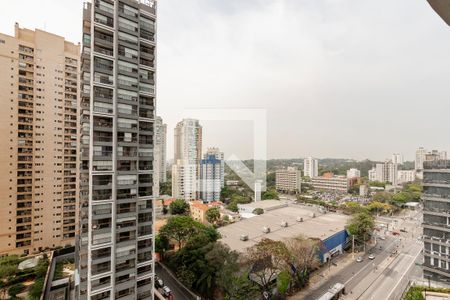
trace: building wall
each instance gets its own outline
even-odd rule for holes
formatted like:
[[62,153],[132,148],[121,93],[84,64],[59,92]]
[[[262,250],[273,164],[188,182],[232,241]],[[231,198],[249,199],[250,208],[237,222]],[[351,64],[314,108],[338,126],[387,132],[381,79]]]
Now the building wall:
[[349,188],[352,186],[353,182],[352,180],[342,176],[335,176],[331,177],[313,177],[311,181],[311,183],[315,189],[320,189],[333,191],[344,192],[348,192]]
[[276,173],[276,188],[278,191],[285,192],[291,192],[300,191],[301,189],[301,173],[298,169],[294,168],[286,168],[288,169],[277,170]]
[[318,160],[311,157],[304,159],[304,176],[310,177],[310,178],[319,176],[318,175]]
[[329,237],[322,241],[321,245],[322,245],[319,256],[322,263],[324,263],[328,261],[331,257],[343,253],[346,244],[347,244],[349,236],[348,232],[345,230],[343,230]]
[[0,148],[2,160],[0,164],[2,172],[0,183],[0,198],[7,199],[4,208],[0,209],[1,224],[0,229],[0,255],[8,253],[29,253],[43,249],[74,244],[77,224],[78,164],[78,126],[77,111],[79,100],[79,46],[65,41],[63,37],[39,30],[22,29],[16,24],[14,38],[0,33],[0,65],[1,69],[0,82],[3,104],[9,107],[0,113],[2,136],[10,138]]

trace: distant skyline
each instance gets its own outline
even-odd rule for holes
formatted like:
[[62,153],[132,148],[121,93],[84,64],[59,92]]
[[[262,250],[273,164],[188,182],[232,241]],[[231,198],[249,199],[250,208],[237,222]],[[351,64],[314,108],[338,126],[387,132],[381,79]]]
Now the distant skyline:
[[[450,150],[448,115],[450,108],[448,81],[450,77],[450,29],[425,1],[398,0],[360,1],[330,0],[160,0],[158,16],[158,113],[168,125],[168,158],[173,157],[173,128],[184,116],[182,110],[196,108],[267,108],[268,120],[268,158],[325,157],[382,160],[391,157],[392,153],[402,153],[409,162],[414,159],[415,150],[422,145],[427,149]],[[81,41],[82,0],[49,0],[33,1],[17,0],[8,2],[0,12],[0,31],[12,35],[15,21],[25,28],[38,28],[60,35],[73,42]],[[248,121],[233,124],[199,120],[204,127],[203,148],[217,146],[228,156],[233,153],[244,159],[250,158],[253,151],[251,140],[252,125]]]

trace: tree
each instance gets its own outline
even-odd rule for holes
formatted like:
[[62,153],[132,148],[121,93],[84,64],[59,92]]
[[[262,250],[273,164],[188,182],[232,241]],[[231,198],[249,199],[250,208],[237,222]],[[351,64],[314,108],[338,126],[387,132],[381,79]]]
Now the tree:
[[224,300],[244,300],[251,299],[250,296],[258,291],[258,287],[251,281],[249,279],[249,273],[242,273],[244,274],[232,276],[227,284],[227,288],[225,290]]
[[289,265],[292,271],[292,277],[294,281],[295,286],[301,288],[305,286],[308,282],[310,273],[319,266],[320,262],[317,254],[319,249],[319,241],[314,239],[308,239],[301,237],[298,237],[286,240],[285,244],[288,252],[288,255],[286,260],[286,264]]
[[193,236],[197,230],[195,222],[191,217],[187,216],[175,216],[170,218],[169,217],[167,224],[161,227],[159,234],[173,240],[177,241],[179,249],[181,248],[183,243],[190,239],[189,238]]
[[264,238],[254,246],[247,249],[247,262],[251,268],[250,276],[254,276],[261,285],[264,290],[268,290],[271,282],[275,279],[278,273],[285,269],[285,265],[286,257],[288,257],[288,252],[284,243],[280,241],[273,241],[273,240]]
[[172,185],[171,180],[167,180],[166,182],[159,183],[160,195],[171,195],[172,193]]
[[367,208],[370,212],[378,214],[383,213],[388,213],[392,211],[393,209],[393,207],[389,204],[376,201],[371,201],[367,206]]
[[238,207],[236,202],[232,202],[227,206],[227,210],[228,209],[234,212],[238,212]]
[[262,195],[262,200],[273,200],[271,199],[279,200],[279,196],[277,191],[273,188],[268,188]]
[[282,295],[283,295],[288,291],[291,279],[290,273],[286,270],[284,270],[278,274],[277,281],[277,291]]
[[264,213],[264,210],[261,208],[256,208],[253,210],[253,214],[260,215]]
[[170,249],[170,245],[168,237],[164,235],[158,234],[157,233],[155,240],[155,251],[159,253],[161,257],[162,260],[166,251]]
[[176,199],[178,200],[174,200],[171,204],[170,202],[169,208],[170,214],[175,215],[181,215],[186,214],[189,208],[189,206],[187,202],[182,199]]
[[218,207],[214,207],[209,209],[206,211],[206,217],[207,221],[211,224],[216,224],[220,219],[220,212]]
[[373,195],[372,200],[374,201],[386,203],[390,203],[392,199],[392,194],[387,192],[383,192],[385,191],[381,192],[377,192]]
[[355,235],[356,238],[361,241],[365,241],[369,240],[375,226],[375,224],[373,216],[366,212],[361,212],[359,213],[354,215],[350,222],[348,226],[348,230],[351,235]]

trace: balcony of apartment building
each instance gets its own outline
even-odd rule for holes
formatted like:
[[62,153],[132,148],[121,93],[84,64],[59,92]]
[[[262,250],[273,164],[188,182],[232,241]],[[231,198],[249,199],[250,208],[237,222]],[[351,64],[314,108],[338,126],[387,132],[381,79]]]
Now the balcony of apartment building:
[[32,78],[28,78],[20,76],[19,77],[19,85],[23,86],[27,86],[32,88],[34,84],[34,80]]
[[[94,75],[96,72],[105,74],[112,75],[114,74],[114,62],[111,60],[98,57],[94,57]],[[109,84],[113,84],[111,83],[106,83]]]
[[[130,157],[129,160],[118,160],[117,163],[117,171],[118,171],[122,174],[132,174],[136,173],[137,169],[137,165],[136,158],[134,158]],[[126,182],[128,181],[124,181],[122,182]],[[118,184],[120,185],[119,181]]]
[[33,56],[34,54],[34,50],[33,48],[21,45],[19,45],[19,53]]
[[133,17],[129,18],[124,17],[122,13],[119,13],[118,24],[119,29],[120,31],[128,34],[137,36],[139,31],[139,26],[137,22],[137,19]]
[[113,150],[112,146],[94,146],[93,153],[94,160],[100,160],[107,159],[111,159]]
[[153,184],[153,175],[151,174],[139,174],[139,186],[141,187],[152,186]]
[[136,76],[131,76],[121,75],[121,74],[117,76],[117,83],[119,88],[122,89],[133,91],[138,91],[139,85],[139,81],[136,73]]
[[30,216],[21,217],[17,216],[16,223],[16,224],[25,225],[31,225],[32,223],[32,217]]
[[136,63],[122,60],[119,60],[118,63],[118,73],[127,76],[136,77],[136,75],[139,71],[138,65]]
[[29,240],[21,241],[17,241],[16,244],[16,248],[20,248],[27,247],[31,245],[31,239]]
[[139,122],[139,133],[142,134],[148,134],[152,135],[154,132],[154,124],[152,122],[140,121]]
[[[116,276],[115,285],[115,290],[118,291],[128,290],[129,289],[133,289],[133,293],[129,294],[132,295],[134,295],[135,278],[136,279],[134,274],[123,274],[125,275]],[[118,294],[117,292],[116,295]]]
[[128,232],[124,232],[116,233],[116,248],[131,246],[136,244],[136,232],[134,231],[126,231]]
[[[109,275],[93,280],[91,280],[91,288],[93,292],[106,288],[110,287],[111,285],[111,276]],[[109,258],[110,260],[110,257]]]
[[110,291],[107,291],[91,296],[90,300],[104,300],[109,299],[107,300],[111,299],[111,293]]
[[20,53],[19,56],[19,62],[23,62],[33,64],[34,62],[34,57],[32,55]]
[[153,147],[153,136],[151,135],[139,134],[139,143],[140,147]]
[[93,138],[93,142],[95,146],[110,146],[113,140],[113,137],[112,132],[104,132],[96,130],[94,130]]
[[111,259],[111,247],[107,247],[105,248],[97,249],[92,251],[91,254],[92,265],[93,264],[98,264],[110,261]]
[[25,117],[19,116],[18,119],[19,127],[22,124],[32,124],[33,122],[33,118],[31,117]]
[[111,227],[112,225],[111,217],[108,218],[93,220],[91,230],[92,228],[92,235],[95,240],[95,236],[100,237],[106,236],[108,239],[108,235],[111,235],[112,229]]
[[148,275],[151,275],[153,273],[152,268],[152,264],[144,266],[138,268],[137,272],[138,276],[138,278],[141,277]]
[[117,203],[124,203],[135,202],[137,199],[137,190],[134,188],[126,188],[124,189],[118,189],[117,192]]
[[[153,169],[153,160],[152,158],[147,156],[148,157],[140,157],[139,162],[139,171],[143,173],[148,173],[148,171],[152,171]],[[142,150],[144,149],[139,149],[140,153],[142,153]]]
[[[112,175],[95,175],[93,176],[92,177],[92,183],[93,189],[97,190],[106,189],[110,189],[112,186]],[[84,179],[85,177],[83,176],[82,178]]]
[[119,4],[119,16],[121,16],[127,18],[131,20],[135,20],[137,21],[139,17],[139,12],[138,8],[121,2]]
[[135,231],[137,228],[136,220],[128,220],[122,221],[119,219],[116,223],[116,233],[126,232],[127,231]]
[[33,169],[33,164],[31,163],[18,163],[17,167],[19,171],[20,170],[29,170]]
[[131,157],[134,158],[138,155],[137,147],[123,146],[119,146],[117,150],[117,155],[119,158],[120,159],[126,159],[124,160],[131,158]]
[[138,131],[138,122],[136,119],[122,118],[118,118],[117,123],[117,130],[121,132],[133,133],[137,133]]
[[152,240],[151,238],[147,238],[149,239],[145,239],[138,241],[138,253],[144,253],[148,251],[151,251],[153,247]]
[[113,90],[109,88],[94,86],[94,99],[95,101],[99,101],[107,103],[112,103],[113,101]]
[[31,217],[32,215],[32,210],[28,208],[19,208],[17,207],[16,215],[18,219],[21,218],[23,218],[29,216]]
[[34,66],[33,62],[29,62],[19,61],[19,70],[24,71],[31,73],[34,73]]
[[104,189],[98,190],[94,189],[92,193],[92,200],[95,201],[108,201],[112,200],[112,193],[111,189]]
[[17,173],[17,177],[23,179],[28,179],[33,177],[33,172],[31,171],[18,171]]
[[[114,56],[114,37],[112,32],[96,27],[94,30],[94,52],[108,56]],[[88,42],[89,42],[90,45],[90,39]]]
[[137,258],[137,262],[138,264],[145,263],[151,261],[152,261],[153,255],[151,251],[146,251],[148,252],[140,253],[138,254]]
[[139,213],[145,213],[152,212],[153,206],[152,201],[150,200],[140,200],[138,203],[138,209]]
[[117,132],[117,135],[119,146],[137,146],[138,141],[138,137],[137,133],[133,132],[119,132],[121,131]]
[[111,29],[114,28],[114,19],[112,16],[112,14],[99,9],[95,12],[94,17],[94,22],[96,22],[104,26],[110,27]]
[[102,132],[108,134],[109,134],[112,132],[113,124],[113,119],[109,117],[104,116],[94,116],[93,121],[93,123],[94,135],[96,131],[97,132],[99,133]]
[[98,264],[93,264],[91,267],[91,273],[93,276],[97,275],[111,271],[111,262],[109,261]]
[[18,155],[18,161],[21,162],[32,162],[33,160],[33,155],[31,154],[23,154],[23,153]]
[[153,195],[153,191],[152,187],[139,187],[138,192],[139,197],[149,197]]
[[118,219],[122,219],[131,217],[135,217],[137,212],[136,208],[136,204],[135,202],[132,202],[128,203],[120,203],[116,204],[116,214]]
[[33,183],[33,179],[29,178],[31,179],[17,179],[17,185],[19,186],[28,185],[32,185]]
[[139,98],[139,102],[140,108],[154,109],[154,98],[149,96],[140,95]]
[[[115,299],[128,300],[134,300],[135,298],[135,294],[134,287],[130,287],[123,290],[120,290],[115,293]],[[134,281],[133,284],[134,286]]]
[[122,61],[126,61],[130,63],[137,64],[138,62],[139,57],[139,53],[137,49],[125,46],[126,45],[119,45],[118,50],[119,59]]
[[152,225],[145,225],[141,226],[141,224],[139,224],[138,231],[138,238],[143,237],[148,237],[152,235]]
[[31,194],[33,191],[33,187],[31,186],[18,186],[17,189],[17,193],[18,195]]
[[112,213],[112,209],[111,204],[97,204],[92,206],[92,220],[97,220],[101,219],[110,218]]
[[137,119],[138,113],[137,115],[138,110],[137,109],[137,105],[133,105],[129,104],[118,103],[117,106],[117,112],[119,117],[130,118]]

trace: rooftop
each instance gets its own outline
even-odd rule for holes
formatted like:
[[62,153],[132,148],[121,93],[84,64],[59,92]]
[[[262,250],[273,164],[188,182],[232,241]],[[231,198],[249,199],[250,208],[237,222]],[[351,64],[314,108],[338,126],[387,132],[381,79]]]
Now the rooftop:
[[[218,229],[222,236],[221,242],[225,243],[233,250],[244,253],[245,249],[252,246],[264,238],[268,238],[274,240],[282,240],[299,236],[311,238],[319,238],[323,240],[343,230],[347,224],[349,216],[333,213],[321,214],[318,208],[293,204],[289,204],[288,206],[265,212],[264,214],[240,221]],[[248,241],[240,241],[241,235],[248,235]],[[270,227],[270,233],[263,233],[263,227]],[[280,223],[284,221],[288,223],[288,227],[282,227]],[[303,218],[303,222],[296,221],[298,217]]]
[[253,208],[253,209],[257,208],[261,208],[265,210],[268,209],[277,207],[281,205],[283,205],[287,206],[289,201],[277,200],[260,200],[262,201],[253,202],[246,204],[238,204],[238,207]]

